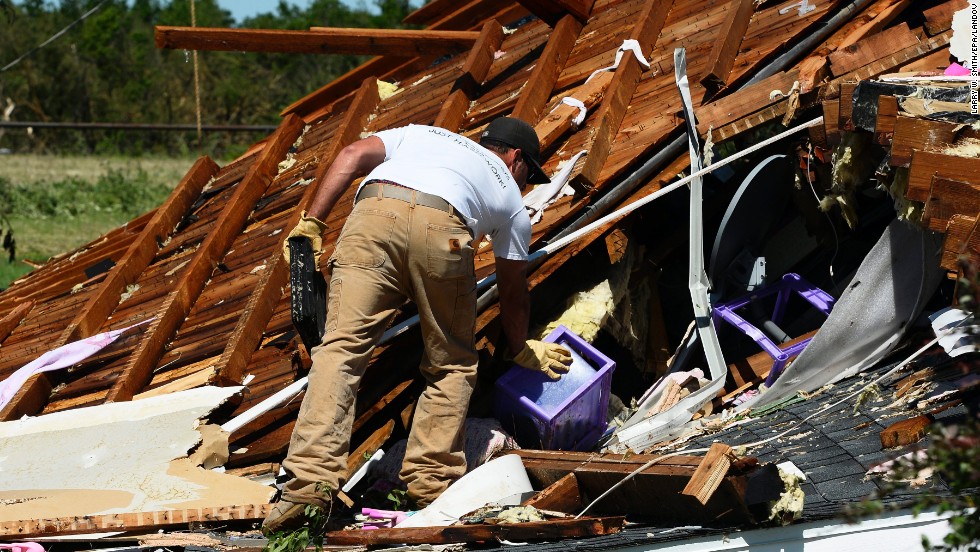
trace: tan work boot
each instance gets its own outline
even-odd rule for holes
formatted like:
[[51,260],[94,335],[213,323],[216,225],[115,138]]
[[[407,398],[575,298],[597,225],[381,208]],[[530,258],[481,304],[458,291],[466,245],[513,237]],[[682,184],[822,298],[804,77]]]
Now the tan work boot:
[[284,531],[290,531],[298,529],[308,521],[305,511],[307,504],[295,503],[285,500],[281,500],[275,504],[266,517],[262,524],[262,531],[267,535]]

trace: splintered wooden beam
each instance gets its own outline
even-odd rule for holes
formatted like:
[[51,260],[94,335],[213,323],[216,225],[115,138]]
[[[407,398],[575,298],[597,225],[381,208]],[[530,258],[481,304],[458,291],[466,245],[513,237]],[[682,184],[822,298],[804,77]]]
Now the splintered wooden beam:
[[50,379],[42,373],[30,377],[17,391],[11,399],[0,412],[0,421],[12,421],[27,415],[33,416],[42,411],[47,404],[53,387]]
[[[486,22],[490,20],[496,20],[496,16],[502,11],[514,5],[511,0],[475,0],[465,1],[452,0],[441,12],[438,19],[431,22],[428,28],[432,30],[469,30],[482,29]],[[498,23],[509,23],[514,20],[502,22],[498,20]]]
[[625,522],[625,517],[612,517],[569,519],[561,519],[549,521],[507,524],[479,524],[433,527],[377,529],[369,531],[360,530],[328,532],[323,536],[331,545],[352,546],[368,546],[402,544],[442,544],[505,540],[509,541],[554,540],[614,534],[621,530]]
[[839,99],[822,101],[822,109],[824,121],[823,127],[827,145],[833,147],[840,143],[841,139],[841,133],[838,120],[839,114]]
[[296,101],[281,112],[280,116],[284,117],[291,113],[304,117],[359,88],[365,79],[380,76],[405,64],[406,60],[389,56],[372,58],[344,75],[333,80],[319,89]]
[[486,77],[494,60],[494,55],[503,42],[503,29],[498,22],[491,20],[484,25],[479,38],[473,46],[462,67],[462,74],[455,83],[452,91],[435,119],[434,125],[455,132],[459,129],[469,107],[470,101],[476,98],[483,81]]
[[[581,172],[574,177],[571,183],[578,189],[593,190],[603,167],[607,160],[635,90],[645,68],[635,56],[630,53],[624,56],[615,72],[611,83],[596,116],[595,130],[586,160]],[[634,40],[647,49],[643,56],[649,56],[651,49],[658,39],[674,0],[647,2],[639,14],[630,36]]]
[[913,201],[924,202],[928,200],[932,182],[934,177],[967,182],[974,180],[980,172],[980,158],[955,156],[934,152],[914,150],[911,159],[906,197]]
[[348,465],[345,480],[349,480],[377,451],[381,449],[384,445],[391,437],[394,432],[395,426],[395,420],[390,419],[377,430],[373,433],[351,452],[348,457]]
[[537,60],[534,68],[527,82],[522,89],[512,115],[533,125],[539,120],[550,97],[558,78],[583,28],[583,24],[571,15],[566,15],[555,26],[542,53]]
[[838,50],[846,48],[871,35],[879,32],[883,29],[904,11],[910,4],[912,0],[900,0],[884,8],[868,21],[862,25],[853,30],[845,36],[837,46]]
[[838,116],[837,118],[838,130],[845,131],[853,131],[855,128],[852,115],[853,109],[853,93],[857,86],[858,82],[845,82],[840,85],[840,89],[838,105]]
[[896,97],[892,96],[882,95],[878,97],[877,112],[874,132],[876,142],[881,145],[891,146],[895,132],[898,113],[898,105]]
[[[736,389],[745,386],[762,382],[768,375],[774,363],[772,356],[764,350],[729,364],[728,369],[729,376]],[[782,344],[785,347],[813,337],[816,333],[815,329]]]
[[[718,129],[725,125],[749,115],[769,105],[779,102],[785,95],[790,93],[794,83],[800,79],[799,73],[795,68],[787,71],[776,73],[758,82],[742,88],[736,94],[731,94],[700,107],[697,114],[697,128],[699,133],[706,134],[709,128]],[[783,95],[773,95],[774,91],[780,91]]]
[[176,526],[189,526],[189,524],[235,521],[262,520],[272,508],[270,504],[198,508],[190,509],[96,515],[0,522],[0,536],[19,539],[56,535],[67,535],[85,533],[143,531],[144,532]]
[[826,85],[823,98],[832,99],[838,96],[843,82],[866,80],[884,73],[891,72],[904,65],[930,55],[936,51],[948,47],[953,31],[947,30],[941,34],[919,42],[902,50],[893,53],[849,73],[843,77]]
[[891,146],[889,164],[898,167],[907,167],[911,164],[913,150],[921,150],[939,152],[951,146],[959,139],[967,138],[980,140],[980,132],[968,125],[964,126],[949,122],[908,116],[899,113],[895,120]]
[[566,512],[573,512],[580,511],[583,506],[574,472],[570,472],[557,481],[545,488],[523,503],[523,505],[530,506],[542,510],[546,510]]
[[431,0],[425,3],[419,8],[408,14],[402,21],[404,24],[419,25],[427,25],[441,17],[448,10],[454,7],[458,4],[458,0]]
[[570,15],[583,24],[587,22],[591,13],[595,0],[518,0],[518,2],[533,14],[553,27],[567,14]]
[[152,373],[166,346],[180,327],[217,265],[243,228],[256,203],[274,179],[281,161],[302,131],[303,122],[298,116],[290,115],[285,118],[241,181],[215,221],[214,228],[204,239],[167,298],[155,315],[155,321],[126,363],[120,375],[107,396],[108,403],[129,400],[150,381]]
[[945,236],[942,255],[941,266],[951,272],[959,272],[959,258],[964,255],[970,256],[976,261],[980,256],[980,231],[978,231],[978,223],[980,216],[954,215],[950,219]]
[[35,304],[35,300],[30,300],[21,303],[5,315],[0,321],[0,345],[4,341],[30,311]]
[[[579,114],[579,108],[562,103],[556,105],[555,109],[538,122],[535,129],[540,141],[542,151],[548,150],[564,135],[574,129],[574,120]],[[562,96],[574,98],[582,102],[588,112],[602,100],[613,77],[612,73],[604,72],[598,74],[577,88],[570,90]]]
[[711,53],[707,59],[713,60],[707,73],[700,80],[701,84],[709,91],[716,91],[726,86],[740,45],[746,33],[754,10],[753,0],[731,0],[727,10],[725,20],[717,29],[718,35],[713,45]]
[[[259,282],[253,290],[223,353],[217,362],[216,383],[231,385],[241,384],[245,369],[262,338],[264,330],[272,316],[289,279],[289,269],[280,247],[275,247]],[[341,149],[357,140],[367,124],[369,116],[374,113],[380,100],[376,78],[369,78],[364,81],[333,136],[327,143],[326,151],[320,156],[317,177],[307,188],[303,196],[286,223],[286,230],[292,229],[298,222],[302,214],[312,201],[324,171],[333,161]]]
[[973,181],[954,180],[941,177],[933,177],[929,197],[925,204],[921,221],[927,223],[930,229],[939,232],[945,232],[950,219],[956,214],[973,216],[980,212],[980,183]]
[[934,417],[928,414],[923,414],[915,417],[899,421],[892,424],[880,432],[880,436],[881,444],[884,449],[908,445],[915,443],[922,439],[925,435],[928,428],[934,421]]
[[704,458],[695,471],[690,480],[681,493],[695,498],[704,506],[719,487],[727,474],[732,464],[732,448],[726,444],[717,442],[712,444]]
[[422,55],[443,55],[465,51],[471,47],[478,37],[478,33],[470,31],[438,31],[426,30],[341,28],[313,27],[309,31],[156,26],[155,31],[155,43],[157,48],[210,51],[366,55],[383,55],[399,57],[410,57]]

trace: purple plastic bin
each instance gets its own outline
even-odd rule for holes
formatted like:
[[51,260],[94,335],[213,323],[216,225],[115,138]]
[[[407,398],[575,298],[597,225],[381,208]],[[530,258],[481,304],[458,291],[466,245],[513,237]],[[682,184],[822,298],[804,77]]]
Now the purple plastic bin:
[[590,450],[605,430],[612,374],[617,364],[564,326],[558,326],[543,341],[563,344],[571,351],[574,359],[570,371],[557,381],[552,381],[542,373],[514,365],[496,381],[494,407],[496,417],[515,438],[522,447],[549,450]]

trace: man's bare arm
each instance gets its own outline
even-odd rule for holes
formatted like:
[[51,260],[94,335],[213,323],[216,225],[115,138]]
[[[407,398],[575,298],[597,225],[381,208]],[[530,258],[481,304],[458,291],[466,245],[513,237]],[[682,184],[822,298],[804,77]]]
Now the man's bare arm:
[[345,147],[325,170],[321,167],[316,177],[317,190],[306,215],[324,221],[340,197],[356,179],[365,175],[385,160],[385,149],[384,144],[380,138],[372,136],[357,141]]
[[497,257],[495,261],[502,325],[506,340],[512,354],[516,354],[524,348],[528,330],[530,307],[530,301],[526,276],[528,261],[511,260]]

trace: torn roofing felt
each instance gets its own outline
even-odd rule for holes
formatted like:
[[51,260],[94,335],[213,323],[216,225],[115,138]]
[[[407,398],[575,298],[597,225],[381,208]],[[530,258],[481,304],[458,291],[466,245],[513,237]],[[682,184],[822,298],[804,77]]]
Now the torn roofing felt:
[[[314,172],[354,140],[381,129],[412,123],[433,124],[474,137],[495,116],[510,114],[532,121],[541,138],[545,170],[550,176],[571,165],[569,181],[574,194],[556,198],[534,225],[533,250],[607,211],[659,190],[690,166],[673,72],[673,50],[686,49],[690,90],[699,134],[712,144],[752,142],[770,124],[792,127],[804,110],[823,112],[824,124],[808,130],[808,137],[829,150],[855,128],[849,112],[856,83],[884,73],[947,65],[953,3],[911,7],[888,1],[818,2],[809,10],[788,9],[789,3],[764,2],[745,12],[742,2],[662,2],[631,0],[583,2],[459,2],[435,0],[409,18],[430,30],[473,31],[471,50],[440,57],[434,53],[398,57],[383,54],[285,108],[278,129],[226,166],[202,156],[189,170],[165,204],[79,249],[54,258],[0,294],[0,378],[5,378],[47,351],[106,331],[146,323],[68,370],[30,378],[0,413],[4,420],[174,393],[207,385],[245,386],[241,403],[216,415],[215,423],[225,423],[298,381],[310,365],[291,323],[287,267],[281,256],[281,242],[311,198]],[[351,471],[405,427],[420,388],[414,368],[420,353],[418,332],[410,329],[377,349],[359,392],[351,455]],[[300,401],[287,399],[232,431],[229,468],[246,470],[282,459]],[[536,289],[593,243],[601,244],[615,224],[612,220],[542,261],[528,278]],[[491,353],[496,337],[497,306],[491,301],[477,320],[478,347]],[[328,256],[351,206],[351,189],[331,213],[324,242]],[[950,229],[945,238],[970,244],[971,227],[966,214],[944,214]],[[683,240],[667,225],[652,263],[665,263]],[[929,200],[929,179],[912,170],[909,199]],[[491,248],[484,243],[477,258],[478,275],[492,272]],[[678,341],[658,334],[657,350],[674,349]],[[92,276],[85,270],[109,259],[115,266]],[[950,246],[944,245],[943,268],[951,269]],[[898,145],[904,123],[897,118],[893,134]],[[581,126],[571,123],[585,111]]]

